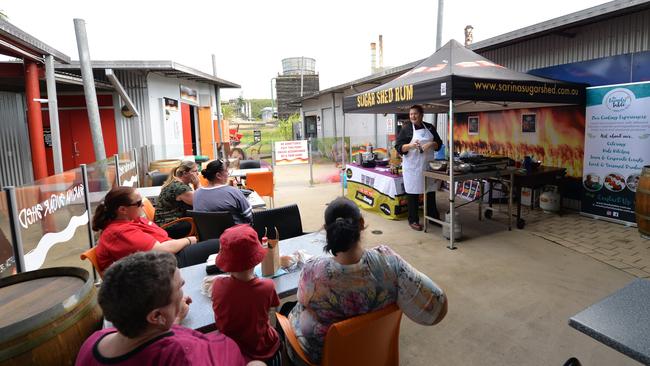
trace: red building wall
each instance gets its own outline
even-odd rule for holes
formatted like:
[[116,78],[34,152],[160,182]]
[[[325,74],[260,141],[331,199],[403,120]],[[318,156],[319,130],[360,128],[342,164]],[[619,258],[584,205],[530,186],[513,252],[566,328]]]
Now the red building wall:
[[[75,168],[82,164],[87,164],[96,162],[85,101],[84,95],[58,95],[59,123],[61,139],[61,149],[64,171]],[[117,138],[115,120],[115,113],[113,105],[112,95],[97,95],[105,149],[107,157],[111,157],[118,152]],[[46,147],[47,166],[49,175],[54,174],[52,152],[52,147]],[[49,128],[49,111],[43,110],[43,124],[45,128]]]

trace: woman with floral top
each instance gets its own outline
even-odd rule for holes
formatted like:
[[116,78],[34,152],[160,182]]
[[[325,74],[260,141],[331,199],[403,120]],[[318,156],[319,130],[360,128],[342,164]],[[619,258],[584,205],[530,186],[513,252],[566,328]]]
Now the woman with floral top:
[[[154,221],[157,225],[161,226],[167,223],[186,216],[186,211],[191,210],[193,206],[194,190],[199,187],[198,168],[196,162],[187,160],[182,162],[171,172],[170,177],[163,186],[157,200]],[[165,228],[170,237],[176,239],[182,238],[187,236],[191,229],[191,224],[187,222],[181,222]]]
[[292,327],[303,349],[313,363],[320,363],[325,337],[330,325],[336,322],[381,309],[396,303],[406,316],[415,322],[424,325],[434,325],[443,319],[447,311],[447,300],[443,290],[425,275],[415,269],[387,246],[380,246],[365,250],[360,241],[360,233],[366,227],[358,207],[350,200],[343,198],[337,198],[328,205],[324,215],[327,242],[324,250],[332,253],[333,257],[318,257],[306,263],[302,271],[299,283],[297,296],[298,302],[289,315]]

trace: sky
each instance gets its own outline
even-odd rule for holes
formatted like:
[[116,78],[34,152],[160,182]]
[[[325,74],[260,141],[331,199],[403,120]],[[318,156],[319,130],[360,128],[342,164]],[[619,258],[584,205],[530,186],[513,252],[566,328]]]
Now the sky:
[[[91,60],[171,60],[212,74],[212,54],[216,55],[218,77],[240,84],[242,89],[224,90],[221,98],[271,98],[271,78],[282,72],[282,58],[301,56],[315,58],[321,90],[370,75],[370,42],[377,42],[379,34],[383,34],[384,50],[384,66],[398,66],[427,57],[435,51],[437,11],[438,0],[375,0],[371,1],[337,0],[181,1],[112,0],[108,2],[67,0],[51,1],[0,0],[0,8],[14,25],[74,59],[78,59],[73,19],[80,18],[86,21]],[[442,44],[452,39],[463,42],[465,25],[473,25],[475,42],[604,3],[604,0],[546,0],[542,1],[520,0],[448,0],[444,2]]]

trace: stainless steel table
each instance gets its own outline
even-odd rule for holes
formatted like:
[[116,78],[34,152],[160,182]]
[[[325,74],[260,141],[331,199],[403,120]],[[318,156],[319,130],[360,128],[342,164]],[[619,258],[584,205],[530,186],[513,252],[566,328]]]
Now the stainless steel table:
[[[199,264],[181,269],[181,275],[185,282],[183,289],[185,295],[189,295],[193,300],[188,314],[182,324],[188,327],[204,332],[208,332],[215,329],[214,320],[214,316],[211,299],[207,296],[201,293],[201,288],[203,279],[206,275],[206,264]],[[323,248],[325,244],[325,236],[323,232],[316,232],[280,241],[280,255],[287,255],[301,249],[314,256],[320,256],[324,255]],[[283,298],[293,295],[297,292],[300,271],[296,271],[273,278],[279,298]]]
[[643,364],[650,365],[650,281],[643,279],[636,279],[623,288],[602,300],[592,305],[569,319],[569,325],[583,333]]
[[[512,186],[514,170],[510,169],[504,169],[498,170],[490,170],[478,172],[458,173],[454,173],[454,183],[461,183],[470,180],[480,180],[480,196],[485,192],[483,180],[488,178],[499,181],[503,184],[507,186],[508,190],[508,230],[512,229],[512,215],[513,197]],[[450,183],[450,177],[447,172],[437,171],[424,171],[424,187],[427,187],[427,179],[436,179]],[[450,224],[443,220],[434,218],[426,215],[427,211],[427,201],[425,198],[424,203],[424,230],[426,233],[428,226],[428,221],[430,220],[450,229],[448,230],[453,230]],[[478,201],[478,219],[482,221],[483,211],[482,196]],[[449,243],[449,249],[455,249],[454,245],[455,240]],[[456,197],[456,186],[448,188],[454,191],[453,197]],[[450,205],[454,205],[455,199],[450,202]],[[508,176],[510,179],[503,179]],[[488,209],[493,210],[490,206]]]

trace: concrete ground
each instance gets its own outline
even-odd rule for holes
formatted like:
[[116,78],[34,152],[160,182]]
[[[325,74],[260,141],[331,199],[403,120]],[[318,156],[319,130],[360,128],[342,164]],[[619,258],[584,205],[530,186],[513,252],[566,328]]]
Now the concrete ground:
[[[568,318],[624,286],[636,277],[650,276],[650,242],[638,239],[636,229],[589,219],[571,213],[561,217],[534,212],[524,212],[529,225],[523,230],[506,231],[504,215],[495,214],[492,220],[478,221],[475,203],[460,209],[464,237],[456,250],[448,250],[439,226],[434,226],[428,233],[412,231],[405,221],[386,220],[371,212],[364,213],[368,227],[362,236],[365,247],[386,243],[415,267],[430,277],[447,292],[449,300],[449,313],[441,323],[433,327],[419,326],[405,317],[402,322],[400,338],[400,365],[562,365],[570,356],[578,357],[584,365],[637,365],[634,361],[568,326]],[[315,231],[321,229],[325,205],[343,192],[339,183],[319,183],[309,187],[309,171],[307,165],[275,167],[276,191],[275,206],[295,203],[299,204],[304,231]],[[79,248],[57,248],[61,253],[52,253],[55,264],[90,267],[86,261],[80,261],[78,255],[88,244],[79,244]],[[315,166],[313,175],[316,182],[326,182],[338,174],[336,168],[331,166]],[[438,202],[441,212],[447,211],[444,194],[438,194]]]
[[[439,227],[435,226],[427,233],[410,230],[405,221],[386,220],[371,212],[364,213],[368,227],[363,236],[364,246],[388,244],[412,265],[430,277],[446,291],[449,299],[449,313],[441,323],[433,327],[420,326],[405,318],[402,322],[400,341],[400,359],[402,365],[560,365],[574,355],[585,365],[636,365],[634,361],[568,326],[570,317],[630,282],[635,275],[566,245],[544,239],[544,221],[549,220],[551,227],[558,226],[554,215],[530,217],[528,229],[507,231],[504,216],[495,215],[493,220],[477,221],[476,205],[471,204],[460,209],[464,238],[454,251],[447,249]],[[309,187],[309,173],[305,166],[276,167],[276,206],[298,202],[305,231],[319,230],[323,222],[323,212],[328,202],[342,194],[338,183],[324,183]],[[605,223],[570,215],[572,221],[589,220],[595,225],[577,226],[575,230],[593,231]],[[334,167],[318,167],[313,175],[322,181],[334,171]],[[444,198],[439,195],[439,207],[444,211]],[[373,234],[376,229],[382,233]]]

